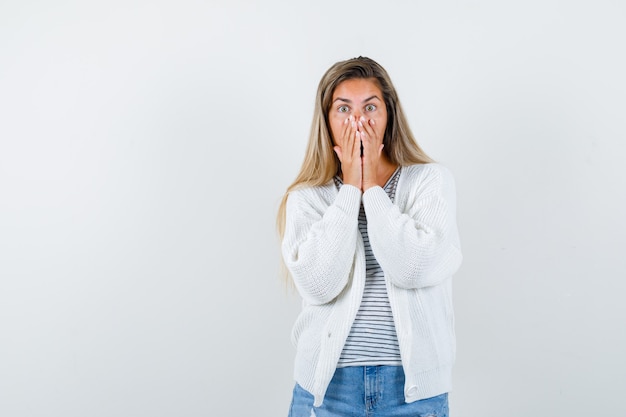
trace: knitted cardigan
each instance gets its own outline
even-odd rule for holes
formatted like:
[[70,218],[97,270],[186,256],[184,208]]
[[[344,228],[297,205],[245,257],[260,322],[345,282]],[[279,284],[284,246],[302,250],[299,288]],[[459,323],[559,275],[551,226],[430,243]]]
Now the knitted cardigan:
[[296,347],[294,374],[296,382],[315,397],[314,406],[321,405],[362,298],[365,281],[365,258],[363,242],[358,229],[358,215],[362,199],[367,218],[369,238],[374,255],[384,271],[388,295],[395,323],[405,377],[405,402],[411,402],[448,392],[451,388],[451,370],[455,356],[455,343],[451,277],[459,268],[462,258],[456,222],[456,202],[454,179],[447,169],[437,163],[402,167],[394,204],[380,186],[372,187],[363,193],[356,187],[346,184],[338,191],[332,180],[323,186],[300,189],[289,193],[286,209],[286,224],[282,247],[283,257],[303,301],[302,310],[293,328],[292,341]]

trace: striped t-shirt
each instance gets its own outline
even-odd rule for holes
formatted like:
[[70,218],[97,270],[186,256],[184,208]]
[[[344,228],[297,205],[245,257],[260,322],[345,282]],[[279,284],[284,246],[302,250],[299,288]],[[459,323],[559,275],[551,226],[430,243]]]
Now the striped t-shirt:
[[[364,243],[366,263],[366,281],[362,300],[339,360],[337,367],[377,365],[400,366],[401,362],[399,347],[383,271],[375,258],[369,242],[367,227],[367,221],[363,204],[361,204],[358,222],[358,226]],[[400,172],[400,166],[383,187],[392,202],[395,197],[396,188]],[[343,184],[339,177],[334,177],[335,183],[339,189]]]

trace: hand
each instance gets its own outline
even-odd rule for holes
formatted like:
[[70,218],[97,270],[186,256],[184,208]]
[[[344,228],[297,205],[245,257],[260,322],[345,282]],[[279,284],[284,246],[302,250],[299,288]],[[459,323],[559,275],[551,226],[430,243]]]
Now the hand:
[[362,172],[361,149],[361,142],[356,121],[352,115],[344,121],[342,132],[339,137],[335,139],[336,146],[333,147],[341,163],[341,169],[343,177],[343,183],[352,185],[362,190]]
[[364,191],[374,186],[378,185],[377,177],[382,155],[383,143],[383,135],[377,135],[374,129],[375,123],[372,119],[367,120],[362,116],[358,122],[358,129],[357,133],[361,140],[363,146],[362,167],[362,190]]

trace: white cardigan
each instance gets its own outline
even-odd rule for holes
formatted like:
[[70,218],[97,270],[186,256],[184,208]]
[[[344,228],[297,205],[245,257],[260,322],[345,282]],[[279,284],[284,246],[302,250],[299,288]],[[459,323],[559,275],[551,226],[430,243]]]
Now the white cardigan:
[[381,187],[372,187],[364,193],[354,186],[344,184],[338,192],[333,180],[323,186],[292,191],[288,196],[285,233],[282,245],[283,257],[303,301],[302,310],[293,328],[292,340],[297,349],[294,372],[296,382],[315,396],[315,406],[321,405],[362,298],[365,281],[365,259],[363,243],[358,228],[358,215],[362,198],[367,217],[369,238],[375,256],[385,273],[388,295],[394,318],[405,376],[405,401],[411,402],[448,392],[451,388],[451,370],[455,355],[455,341],[451,278],[460,266],[462,258],[456,222],[456,202],[454,179],[447,169],[435,163],[402,167],[394,204]]

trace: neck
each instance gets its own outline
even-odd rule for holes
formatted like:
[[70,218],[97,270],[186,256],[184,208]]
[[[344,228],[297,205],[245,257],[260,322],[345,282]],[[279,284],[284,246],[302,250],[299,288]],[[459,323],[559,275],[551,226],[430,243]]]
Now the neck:
[[380,163],[378,167],[377,178],[377,184],[383,188],[391,176],[392,176],[396,169],[397,169],[398,165],[391,162],[383,152]]

